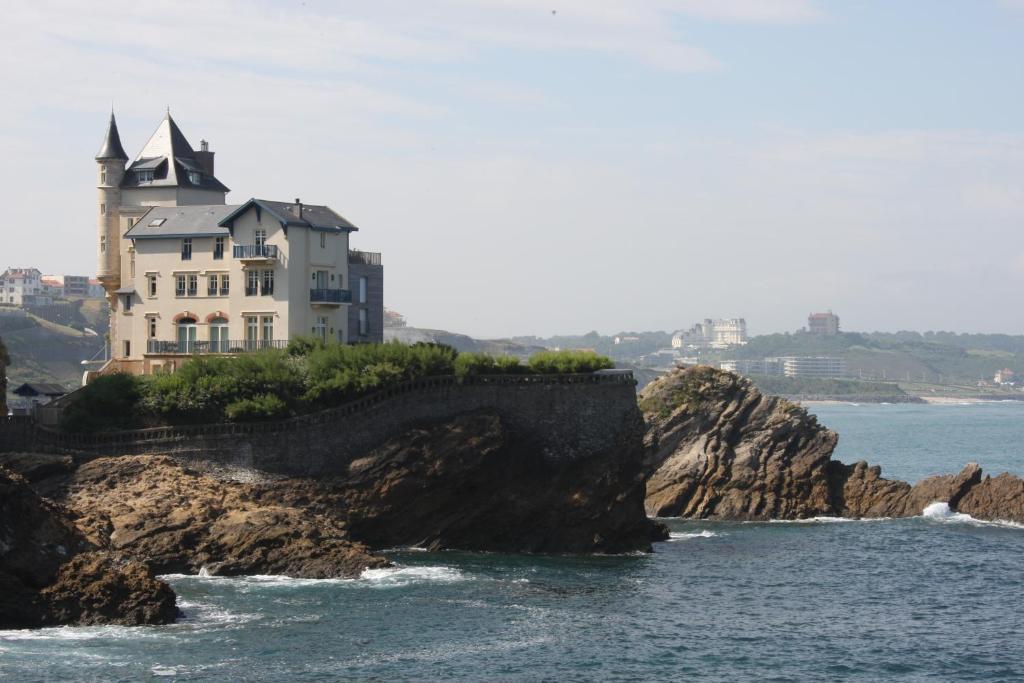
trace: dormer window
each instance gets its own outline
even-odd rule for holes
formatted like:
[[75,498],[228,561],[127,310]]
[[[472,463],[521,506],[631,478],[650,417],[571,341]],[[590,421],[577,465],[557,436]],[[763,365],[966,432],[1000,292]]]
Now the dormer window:
[[140,170],[135,172],[136,180],[138,182],[150,182],[154,180],[154,170]]
[[190,183],[196,185],[201,184],[202,178],[201,173],[194,171],[188,171],[188,178]]

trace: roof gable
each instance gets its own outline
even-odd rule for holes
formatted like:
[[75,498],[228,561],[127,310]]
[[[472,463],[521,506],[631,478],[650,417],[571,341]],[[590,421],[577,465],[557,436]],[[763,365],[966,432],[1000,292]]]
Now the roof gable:
[[281,202],[252,198],[221,219],[220,225],[233,232],[234,222],[250,210],[257,211],[258,221],[264,212],[279,223],[286,234],[289,226],[297,226],[321,232],[353,232],[359,229],[354,225],[325,205],[309,205],[298,203]]

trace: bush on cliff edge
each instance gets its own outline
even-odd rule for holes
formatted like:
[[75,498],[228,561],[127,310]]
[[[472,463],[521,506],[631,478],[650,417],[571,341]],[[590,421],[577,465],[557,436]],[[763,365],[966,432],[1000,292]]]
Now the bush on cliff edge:
[[585,373],[613,367],[612,360],[594,353],[575,351],[540,352],[524,364],[516,357],[458,352],[442,344],[404,344],[393,342],[383,344],[345,345],[302,338],[293,341],[286,350],[268,350],[236,356],[195,356],[175,372],[139,377],[119,373],[97,378],[81,391],[80,398],[65,410],[61,425],[67,432],[106,431],[164,424],[187,424],[276,419],[325,409],[410,380],[433,376],[456,376]]

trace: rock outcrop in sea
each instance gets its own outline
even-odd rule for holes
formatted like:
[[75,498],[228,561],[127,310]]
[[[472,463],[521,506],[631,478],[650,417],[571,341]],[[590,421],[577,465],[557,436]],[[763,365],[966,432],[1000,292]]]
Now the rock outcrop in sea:
[[839,436],[823,426],[802,407],[778,397],[762,394],[748,379],[704,366],[676,370],[645,387],[639,398],[647,427],[645,438],[646,508],[649,515],[709,519],[754,520],[811,518],[817,516],[874,517],[901,517],[918,515],[932,502],[946,502],[953,509],[979,518],[1024,522],[1024,480],[1008,474],[983,478],[980,466],[971,462],[959,474],[930,477],[914,484],[882,478],[880,468],[861,461],[848,466],[831,458]]

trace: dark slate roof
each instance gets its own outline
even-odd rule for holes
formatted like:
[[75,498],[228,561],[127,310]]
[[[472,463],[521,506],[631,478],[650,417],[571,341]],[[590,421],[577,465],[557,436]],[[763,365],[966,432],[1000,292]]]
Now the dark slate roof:
[[343,217],[325,205],[317,205],[301,204],[301,209],[293,202],[280,202],[253,198],[238,207],[221,221],[220,225],[233,229],[233,221],[253,207],[258,211],[265,211],[280,223],[286,232],[289,226],[297,226],[323,232],[353,232],[359,229]]
[[67,389],[60,384],[52,383],[26,383],[13,390],[13,394],[21,396],[38,396],[42,395],[49,396],[60,396],[68,393]]
[[174,207],[152,207],[125,234],[125,238],[134,239],[187,237],[208,237],[225,236],[229,234],[228,229],[220,225],[224,217],[238,209],[238,205],[191,205]]
[[[168,112],[139,154],[128,168],[120,187],[185,187],[222,192],[230,190],[213,176],[206,174],[186,138]],[[133,172],[138,170],[154,170],[154,177],[152,181],[138,181]],[[190,182],[187,171],[201,171],[201,178],[199,184]]]
[[128,157],[124,150],[120,140],[115,118],[114,113],[111,113],[108,129],[103,144],[96,156],[96,160],[115,159],[127,161]]

